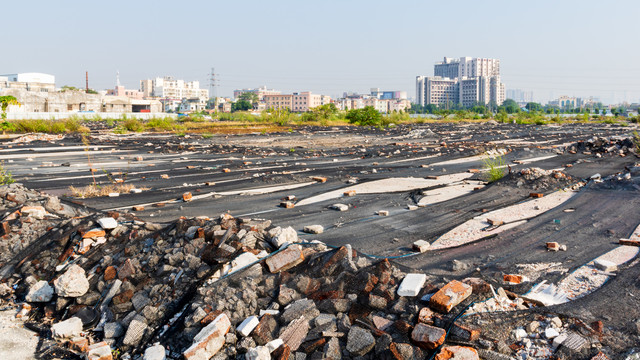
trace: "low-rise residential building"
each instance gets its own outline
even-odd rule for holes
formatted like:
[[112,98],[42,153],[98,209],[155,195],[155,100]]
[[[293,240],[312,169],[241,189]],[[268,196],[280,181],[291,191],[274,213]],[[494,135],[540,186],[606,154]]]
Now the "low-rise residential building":
[[264,102],[267,109],[287,109],[291,110],[293,107],[293,95],[285,95],[279,94],[281,95],[264,95]]
[[55,76],[41,73],[18,73],[12,74],[0,75],[0,89],[23,89],[27,91],[40,92],[51,92],[55,91]]
[[237,99],[243,94],[246,93],[255,93],[257,96],[259,101],[264,101],[264,96],[267,95],[278,95],[282,93],[278,90],[272,89],[267,89],[266,85],[261,87],[253,89],[240,89],[234,90],[234,98]]
[[140,85],[140,90],[143,94],[143,98],[152,98],[157,99],[162,102],[166,111],[176,111],[182,103],[183,99],[197,98],[202,99],[206,102],[209,97],[209,93],[208,89],[201,89],[198,81],[186,81],[168,76],[151,79],[141,80]]
[[132,99],[138,99],[142,100],[144,98],[144,94],[142,91],[138,90],[126,89],[124,86],[118,85],[113,89],[108,89],[106,93],[106,95],[112,96],[116,96],[125,97]]
[[331,103],[331,99],[329,96],[318,94],[314,94],[311,92],[308,91],[304,92],[297,92],[292,94],[266,95],[264,97],[264,109],[281,109],[285,108],[293,112],[307,112],[316,107]]
[[181,103],[178,110],[181,112],[200,112],[206,109],[207,105],[207,100],[200,98],[188,98],[190,99],[184,98]]

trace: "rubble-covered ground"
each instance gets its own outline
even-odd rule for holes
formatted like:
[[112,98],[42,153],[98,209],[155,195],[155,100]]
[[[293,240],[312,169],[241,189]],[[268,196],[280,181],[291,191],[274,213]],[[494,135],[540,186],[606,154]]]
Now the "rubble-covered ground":
[[[0,303],[1,355],[15,349],[38,358],[138,359],[501,359],[505,358],[626,359],[640,351],[639,271],[640,219],[640,170],[631,128],[601,124],[540,126],[447,123],[401,126],[390,129],[305,128],[292,133],[180,138],[155,134],[114,135],[93,131],[89,139],[30,135],[0,143],[4,165],[21,184],[0,187]],[[101,186],[123,182],[144,190],[97,198],[72,198],[67,188],[94,184]],[[494,183],[487,183],[488,162],[503,169],[506,176]]]

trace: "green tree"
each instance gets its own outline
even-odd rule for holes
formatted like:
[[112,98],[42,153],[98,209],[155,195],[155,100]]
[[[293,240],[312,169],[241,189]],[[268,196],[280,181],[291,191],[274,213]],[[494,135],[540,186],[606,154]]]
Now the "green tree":
[[259,101],[258,94],[254,92],[244,92],[239,96],[238,100],[243,100],[248,102],[252,104],[252,105],[256,105],[258,102]]
[[525,105],[526,109],[531,112],[543,111],[543,107],[541,104],[534,102],[530,102]]
[[517,113],[521,110],[518,104],[514,100],[510,99],[506,99],[500,107],[504,109],[508,114]]
[[250,101],[243,100],[239,100],[232,104],[231,109],[232,112],[241,111],[246,111],[254,108]]
[[5,121],[7,116],[6,113],[7,109],[9,105],[20,105],[16,98],[15,97],[10,95],[5,95],[7,96],[0,96],[0,106],[2,111],[1,113],[1,117],[3,121]]
[[382,116],[373,106],[367,106],[361,109],[355,109],[351,110],[346,114],[346,118],[350,123],[355,124],[362,126],[376,126],[380,125],[382,120]]

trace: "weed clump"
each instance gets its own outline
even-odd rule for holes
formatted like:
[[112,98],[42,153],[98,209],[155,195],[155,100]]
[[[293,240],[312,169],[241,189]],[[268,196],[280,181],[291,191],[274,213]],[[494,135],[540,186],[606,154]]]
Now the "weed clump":
[[490,183],[497,181],[504,177],[505,173],[504,168],[506,164],[504,158],[499,155],[494,157],[489,157],[483,160],[484,165],[483,168],[486,172],[486,181]]

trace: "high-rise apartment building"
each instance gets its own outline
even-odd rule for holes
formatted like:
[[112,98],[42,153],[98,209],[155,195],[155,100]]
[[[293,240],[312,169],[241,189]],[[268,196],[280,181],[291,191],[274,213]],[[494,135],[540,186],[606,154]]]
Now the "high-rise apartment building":
[[430,104],[441,106],[446,106],[457,104],[467,107],[480,103],[485,104],[495,103],[500,106],[505,98],[504,84],[500,83],[500,63],[498,59],[494,59],[463,57],[456,59],[445,57],[443,61],[434,64],[434,77],[416,76],[416,102],[422,106]]

